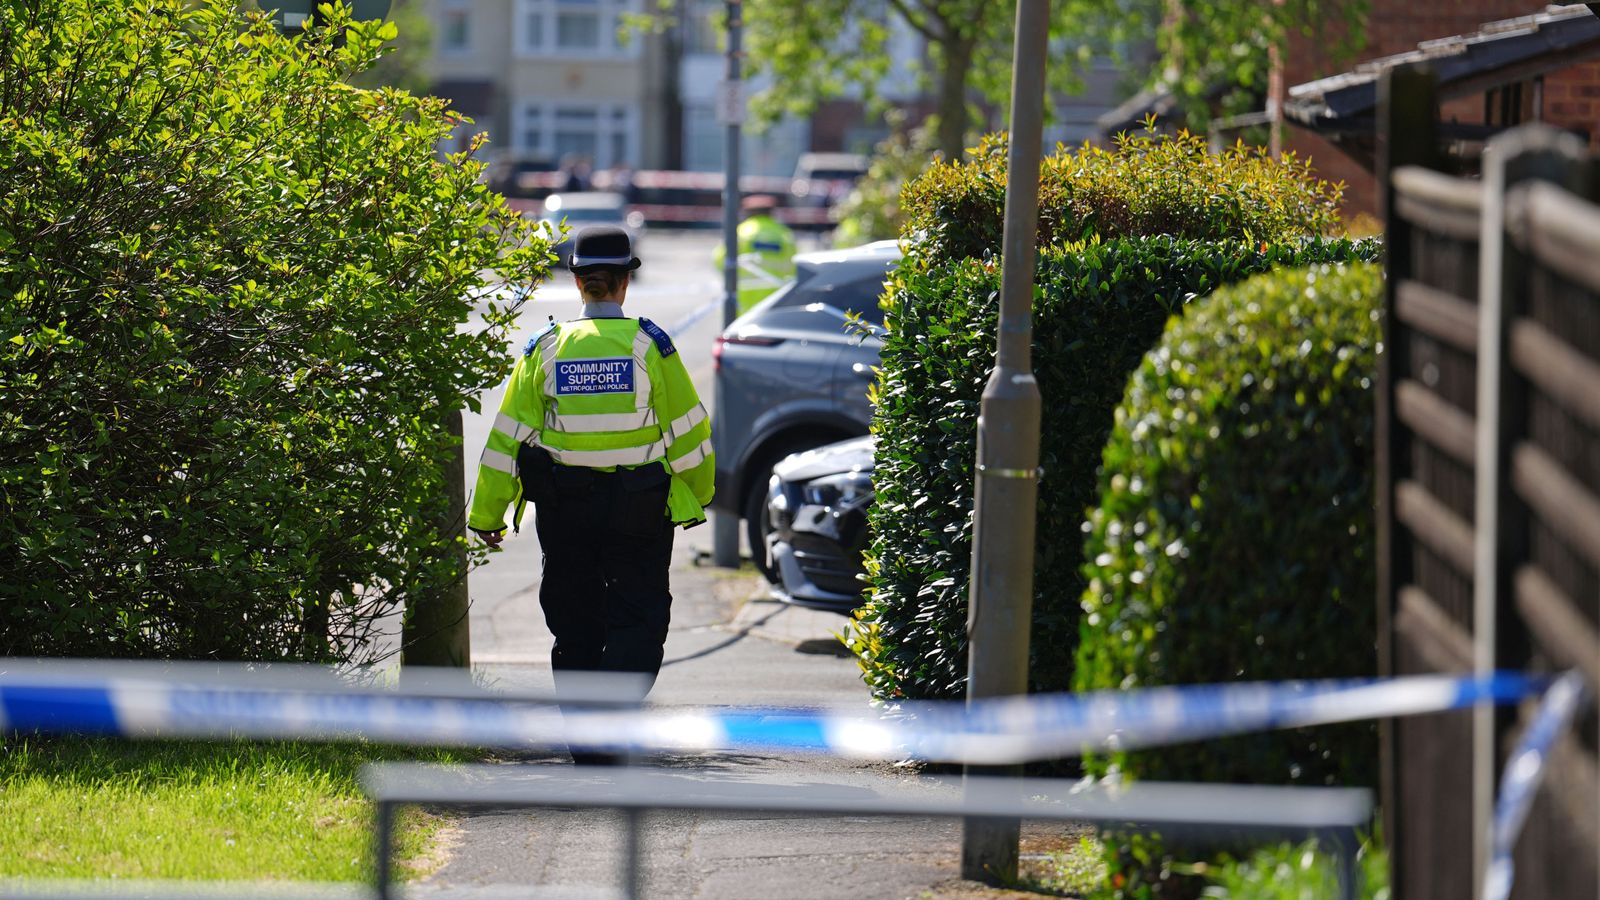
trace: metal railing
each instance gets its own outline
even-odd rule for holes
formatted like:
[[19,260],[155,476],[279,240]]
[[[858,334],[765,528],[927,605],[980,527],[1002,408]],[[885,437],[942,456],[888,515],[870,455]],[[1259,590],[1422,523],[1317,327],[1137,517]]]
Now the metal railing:
[[644,897],[642,819],[650,811],[772,812],[822,816],[932,817],[1085,822],[1155,831],[1193,843],[1220,840],[1316,839],[1334,850],[1341,898],[1356,898],[1360,883],[1355,862],[1359,830],[1371,824],[1372,792],[1362,788],[1317,788],[1141,782],[1115,787],[1062,780],[981,777],[924,779],[916,793],[880,792],[857,797],[716,778],[686,779],[679,774],[642,768],[571,767],[509,770],[499,765],[457,766],[385,762],[365,767],[361,782],[377,806],[378,897],[391,900],[396,808],[407,805],[461,808],[553,807],[622,810],[625,853],[620,878],[623,897],[633,900]]

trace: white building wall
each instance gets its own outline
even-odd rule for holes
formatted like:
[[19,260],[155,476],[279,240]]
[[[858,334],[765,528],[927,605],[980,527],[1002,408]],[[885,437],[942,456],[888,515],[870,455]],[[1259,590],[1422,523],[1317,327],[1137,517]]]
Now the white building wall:
[[[436,30],[432,72],[437,82],[481,82],[492,85],[491,113],[479,116],[474,130],[489,132],[491,153],[544,156],[555,162],[578,157],[597,169],[621,164],[636,168],[648,165],[643,129],[655,110],[647,110],[650,64],[660,65],[660,55],[647,52],[648,37],[620,38],[617,31],[624,15],[640,11],[643,0],[423,0]],[[660,153],[660,142],[652,142],[650,150]]]

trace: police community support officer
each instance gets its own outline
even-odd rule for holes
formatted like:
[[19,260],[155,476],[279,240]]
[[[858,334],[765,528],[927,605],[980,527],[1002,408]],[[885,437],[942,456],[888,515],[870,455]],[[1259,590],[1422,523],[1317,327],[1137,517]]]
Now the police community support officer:
[[[777,201],[769,195],[753,195],[743,200],[741,207],[745,216],[736,229],[738,257],[737,262],[742,274],[737,298],[740,313],[744,312],[775,291],[794,275],[796,268],[793,260],[796,250],[794,233],[772,215]],[[725,263],[725,247],[720,242],[713,250],[713,264],[720,273]]]
[[557,673],[599,670],[645,673],[652,684],[661,664],[670,615],[669,566],[675,527],[702,523],[713,491],[714,460],[706,411],[668,334],[646,318],[625,318],[622,309],[632,271],[639,266],[626,231],[612,226],[586,227],[576,237],[570,266],[585,301],[582,318],[551,325],[528,342],[517,362],[481,460],[468,526],[493,548],[502,542],[507,506],[515,503],[514,524],[520,524],[524,501],[534,501],[543,562],[540,602],[555,642],[551,661]]

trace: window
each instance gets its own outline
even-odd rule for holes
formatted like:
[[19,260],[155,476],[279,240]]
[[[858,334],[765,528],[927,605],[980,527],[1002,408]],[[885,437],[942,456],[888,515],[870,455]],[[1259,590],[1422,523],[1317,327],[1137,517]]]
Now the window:
[[880,305],[880,298],[884,291],[884,283],[888,277],[888,273],[874,275],[839,286],[826,301],[848,313],[855,313],[869,323],[882,326],[884,322],[884,313]]
[[637,10],[640,0],[518,0],[516,26],[518,51],[527,56],[621,57],[634,58],[639,55],[640,41],[635,40],[623,47],[617,36],[624,15]]
[[777,302],[774,306],[795,306],[803,308],[814,314],[819,311],[826,313],[825,317],[832,322],[825,329],[843,328],[844,314],[855,313],[872,325],[882,326],[885,316],[878,302],[888,275],[887,270],[848,281],[835,281],[826,273],[806,282],[802,287]]
[[582,158],[597,168],[607,168],[618,164],[637,165],[639,117],[635,106],[617,103],[586,103],[551,101],[535,101],[523,105],[515,132],[518,152],[555,159]]
[[723,52],[720,40],[719,17],[722,11],[722,4],[713,0],[689,0],[688,4],[679,4],[684,11],[683,20],[682,51],[687,54],[717,54]]
[[471,21],[470,8],[460,0],[450,0],[442,8],[440,16],[440,47],[445,52],[460,52],[470,49],[471,39]]
[[564,159],[571,155],[593,160],[597,158],[600,145],[599,126],[599,113],[593,109],[557,108],[554,118],[553,138],[553,153],[558,158]]
[[717,121],[714,109],[709,106],[693,106],[686,103],[683,109],[684,155],[685,168],[692,171],[714,171],[722,168],[726,127]]

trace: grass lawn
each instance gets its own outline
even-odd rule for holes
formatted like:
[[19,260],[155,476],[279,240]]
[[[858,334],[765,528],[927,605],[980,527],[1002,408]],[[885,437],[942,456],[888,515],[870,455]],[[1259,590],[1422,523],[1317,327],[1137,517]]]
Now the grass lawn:
[[[30,738],[0,741],[0,877],[322,881],[357,881],[372,877],[372,811],[355,781],[360,764],[371,760],[417,758],[438,762],[467,757],[452,752],[340,744],[225,742],[131,742],[109,739]],[[412,808],[402,814],[400,859],[424,869],[444,821]]]

